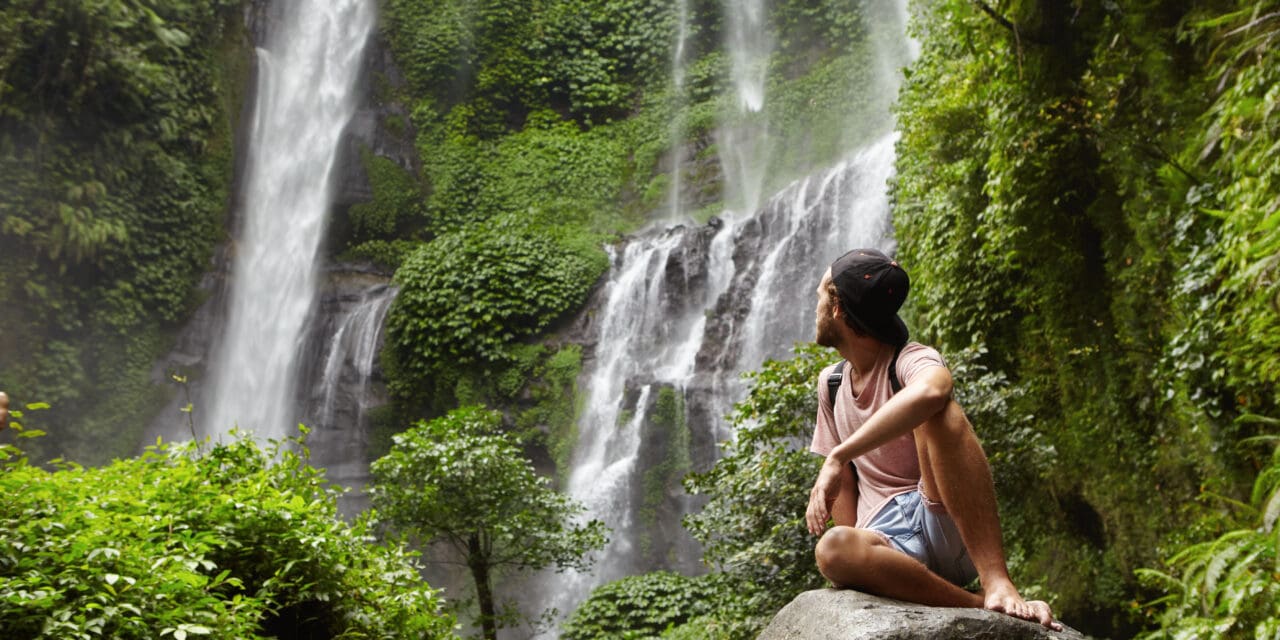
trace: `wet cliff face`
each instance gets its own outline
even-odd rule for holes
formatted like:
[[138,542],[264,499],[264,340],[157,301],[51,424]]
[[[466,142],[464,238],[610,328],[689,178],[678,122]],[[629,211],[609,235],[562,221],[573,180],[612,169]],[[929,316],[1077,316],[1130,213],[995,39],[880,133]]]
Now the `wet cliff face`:
[[[335,172],[334,212],[331,218],[340,219],[346,207],[371,200],[373,195],[368,176],[361,161],[362,151],[389,159],[416,176],[421,165],[413,142],[415,134],[410,121],[408,108],[390,97],[405,87],[403,75],[397,66],[380,31],[376,31],[366,53],[357,90],[360,100],[357,110],[347,127]],[[393,122],[402,124],[404,129],[394,131],[387,126]],[[335,229],[330,238],[340,234],[341,229]]]

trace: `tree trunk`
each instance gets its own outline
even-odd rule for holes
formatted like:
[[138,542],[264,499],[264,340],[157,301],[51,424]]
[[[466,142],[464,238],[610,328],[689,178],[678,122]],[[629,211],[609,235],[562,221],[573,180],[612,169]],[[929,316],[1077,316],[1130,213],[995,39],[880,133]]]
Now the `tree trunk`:
[[478,603],[480,611],[480,623],[484,637],[488,640],[497,640],[496,613],[491,583],[490,570],[487,556],[482,552],[479,535],[472,535],[468,541],[468,564],[476,586]]

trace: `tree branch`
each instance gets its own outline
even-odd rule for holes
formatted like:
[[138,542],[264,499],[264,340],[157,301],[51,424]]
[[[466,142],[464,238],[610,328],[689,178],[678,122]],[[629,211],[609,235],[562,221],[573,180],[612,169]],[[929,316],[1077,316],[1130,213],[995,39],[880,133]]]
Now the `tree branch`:
[[1013,34],[1017,53],[1018,70],[1019,78],[1022,78],[1022,64],[1023,60],[1022,41],[1022,36],[1016,24],[996,11],[996,10],[982,0],[971,0],[972,3],[996,22],[1006,28]]
[[971,0],[972,3],[994,20],[1014,33],[1017,38],[1018,32],[1016,25],[987,4],[981,0]]

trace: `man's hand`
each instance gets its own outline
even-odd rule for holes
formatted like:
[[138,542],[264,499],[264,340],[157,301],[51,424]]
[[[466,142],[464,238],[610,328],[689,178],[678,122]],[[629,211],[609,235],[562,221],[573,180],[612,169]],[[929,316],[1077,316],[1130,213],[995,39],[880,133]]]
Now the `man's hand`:
[[813,535],[818,536],[825,532],[827,522],[830,518],[831,510],[839,490],[840,474],[840,465],[829,456],[822,466],[811,492],[806,517],[808,529]]

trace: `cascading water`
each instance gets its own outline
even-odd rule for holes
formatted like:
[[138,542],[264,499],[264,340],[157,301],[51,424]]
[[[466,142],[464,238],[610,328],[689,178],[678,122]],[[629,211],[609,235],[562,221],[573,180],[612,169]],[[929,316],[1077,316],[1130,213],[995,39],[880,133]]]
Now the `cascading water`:
[[[604,301],[595,333],[599,339],[593,370],[584,383],[587,395],[585,410],[579,422],[579,439],[571,464],[568,492],[586,505],[592,516],[604,520],[613,530],[604,561],[591,573],[569,571],[548,578],[557,586],[548,605],[567,613],[597,584],[637,572],[642,566],[639,556],[645,555],[630,532],[636,528],[633,499],[644,423],[657,386],[682,388],[692,375],[705,317],[702,313],[711,292],[698,272],[705,269],[707,242],[691,242],[686,226],[631,241],[621,252],[611,251],[611,275],[603,295]],[[653,313],[657,309],[665,309],[670,315]]]
[[258,78],[255,108],[248,152],[241,235],[235,243],[227,321],[213,365],[211,387],[202,405],[209,410],[201,422],[203,435],[223,433],[236,424],[264,439],[288,436],[296,413],[296,373],[306,325],[314,304],[317,256],[331,199],[330,179],[342,134],[356,107],[356,82],[364,50],[376,20],[372,0],[283,0],[279,20],[269,26],[265,46],[258,50]]
[[689,36],[688,0],[677,0],[676,18],[677,22],[677,32],[672,58],[672,77],[673,93],[672,104],[676,115],[672,120],[670,131],[670,138],[672,142],[671,161],[671,183],[668,193],[668,219],[675,221],[681,220],[684,212],[682,195],[683,185],[683,167],[685,160],[685,148],[684,141],[686,126],[684,115],[685,97],[686,52]]
[[773,45],[766,23],[767,7],[765,0],[726,0],[725,17],[729,27],[727,46],[731,62],[731,78],[735,93],[734,108],[725,115],[717,133],[724,179],[725,204],[731,214],[748,215],[754,212],[762,199],[765,169],[768,165],[768,146],[770,139],[768,120],[764,111],[766,83],[769,59]]
[[761,248],[757,277],[748,299],[769,304],[753,304],[737,335],[729,340],[742,346],[734,368],[740,371],[756,369],[768,358],[786,357],[795,341],[811,338],[805,331],[812,331],[816,284],[829,263],[846,250],[858,246],[873,246],[889,252],[892,248],[886,184],[892,173],[896,135],[887,134],[867,148],[860,150],[823,174],[806,178],[788,187],[769,202],[757,218],[771,242]]
[[[321,382],[323,394],[316,422],[320,424],[332,424],[336,423],[339,395],[343,389],[355,389],[357,397],[354,404],[357,411],[356,420],[360,420],[369,407],[362,404],[360,397],[368,385],[373,372],[384,319],[397,290],[389,286],[380,286],[364,293],[354,309],[341,319],[328,347]],[[353,376],[355,380],[343,380],[348,376]]]
[[[715,459],[717,443],[733,436],[724,417],[743,393],[739,373],[756,368],[767,358],[786,356],[795,342],[813,339],[814,288],[829,262],[854,245],[893,250],[886,181],[892,176],[895,140],[887,103],[878,115],[861,123],[863,143],[830,168],[792,183],[761,205],[770,142],[764,91],[764,74],[771,46],[759,0],[743,0],[743,4],[726,7],[736,100],[716,135],[724,174],[726,211],[709,226],[652,229],[629,240],[625,247],[612,250],[612,268],[593,327],[594,357],[589,352],[581,383],[587,395],[568,490],[613,530],[593,575],[571,574],[545,578],[540,607],[554,606],[565,614],[588,595],[590,588],[622,576],[664,567],[696,572],[696,546],[680,539],[650,550],[659,523],[641,521],[637,505],[651,497],[636,488],[650,481],[654,466],[645,467],[646,449],[672,446],[654,441],[650,416],[664,392],[679,396],[693,467],[704,468]],[[887,20],[898,29],[876,37],[877,63],[885,68],[868,91],[896,94],[897,71],[911,59],[904,43],[905,20]],[[672,517],[677,524],[687,497]]]
[[386,402],[385,390],[375,375],[385,318],[398,289],[376,281],[372,284],[358,283],[354,291],[344,287],[339,292],[326,294],[321,302],[319,316],[326,319],[313,328],[311,343],[317,346],[317,356],[307,369],[305,379],[312,381],[303,409],[302,422],[312,428],[308,441],[314,466],[326,469],[328,480],[352,490],[340,498],[339,506],[342,513],[354,516],[368,506],[364,488],[369,480],[367,458],[369,410]]

